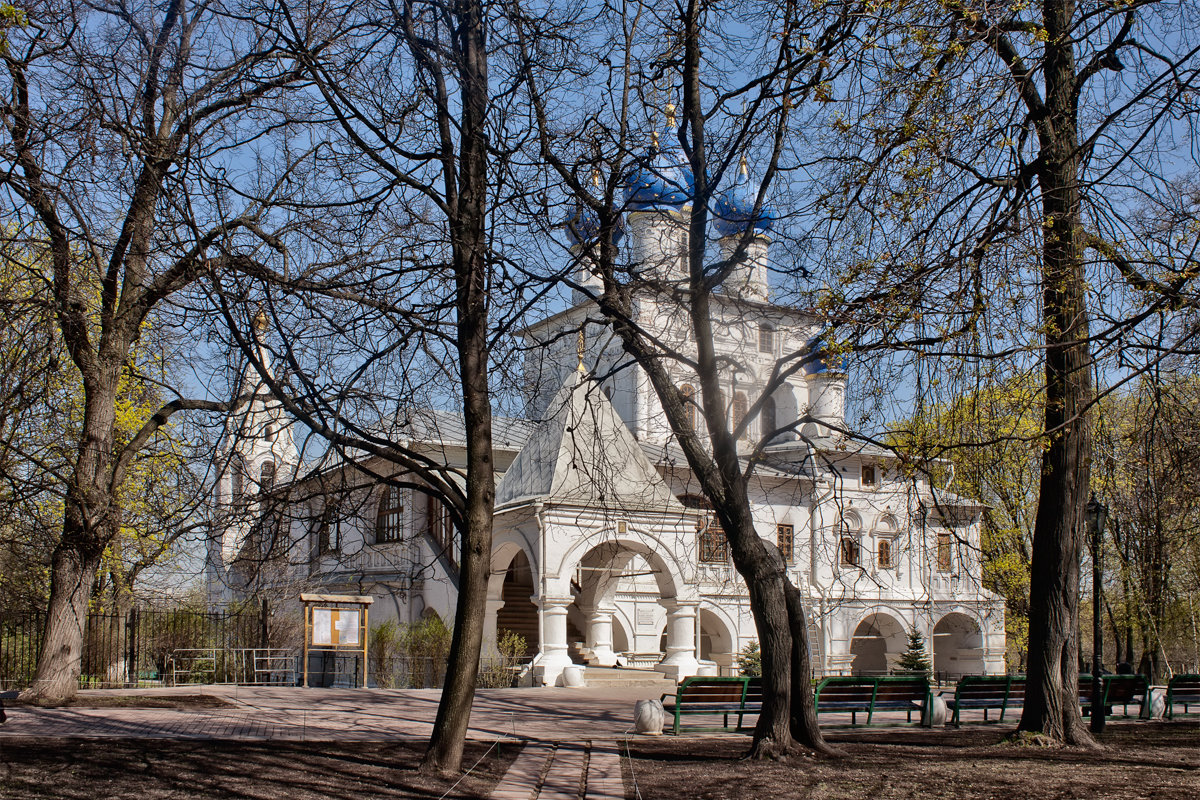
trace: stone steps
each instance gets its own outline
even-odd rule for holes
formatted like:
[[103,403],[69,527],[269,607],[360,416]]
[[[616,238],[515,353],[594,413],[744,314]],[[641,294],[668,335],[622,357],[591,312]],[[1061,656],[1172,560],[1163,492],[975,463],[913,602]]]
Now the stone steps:
[[588,666],[585,670],[584,677],[587,686],[592,688],[639,687],[661,687],[662,691],[674,691],[676,685],[674,680],[661,673],[650,670],[609,668]]

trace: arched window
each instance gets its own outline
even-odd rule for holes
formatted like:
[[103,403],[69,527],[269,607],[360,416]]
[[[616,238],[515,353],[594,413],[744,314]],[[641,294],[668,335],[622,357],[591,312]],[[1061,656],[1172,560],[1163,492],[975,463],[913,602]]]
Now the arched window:
[[877,554],[877,566],[881,569],[888,569],[894,566],[892,547],[892,543],[890,539],[882,539],[878,541]]
[[773,355],[775,351],[775,327],[769,323],[761,323],[759,327],[758,336],[758,346],[759,352]]
[[[696,527],[698,536],[698,560],[703,563],[726,563],[729,557],[727,539],[719,523],[710,512],[697,521]],[[706,498],[700,495],[687,494],[677,497],[685,508],[699,509],[711,512],[711,505]]]
[[734,394],[732,423],[734,428],[740,425],[745,418],[748,412],[748,400],[746,394],[737,390]]
[[429,534],[441,549],[444,556],[454,565],[458,566],[458,543],[457,530],[450,512],[440,500],[431,494],[428,498],[428,506],[427,510],[429,525]]
[[860,562],[860,552],[859,543],[857,537],[849,535],[844,535],[841,539],[839,548],[840,556],[839,561],[842,566],[858,566]]
[[387,543],[400,541],[403,534],[403,507],[401,490],[394,486],[385,486],[381,492],[376,519],[375,536],[375,543]]
[[697,422],[698,418],[695,397],[695,389],[691,384],[685,383],[680,386],[680,392],[684,406],[685,421],[689,428],[695,430],[697,426]]
[[950,533],[944,532],[940,532],[936,534],[936,567],[939,572],[951,572],[953,564],[953,541]]
[[276,466],[274,460],[267,460],[262,464],[260,472],[259,485],[260,493],[268,493],[274,488]]
[[777,417],[776,404],[773,397],[768,397],[764,399],[761,412],[762,432],[763,437],[771,437],[777,426]]

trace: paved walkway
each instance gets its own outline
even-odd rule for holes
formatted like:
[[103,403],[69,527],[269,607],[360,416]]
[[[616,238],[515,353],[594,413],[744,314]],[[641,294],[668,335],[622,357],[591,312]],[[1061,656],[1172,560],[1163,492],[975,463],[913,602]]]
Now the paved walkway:
[[[63,736],[171,738],[211,738],[251,740],[366,741],[429,737],[441,690],[362,690],[232,686],[228,687],[180,687],[176,689],[140,690],[138,694],[212,694],[231,703],[228,707],[184,709],[116,708],[7,708],[8,722],[0,727],[0,740],[9,736]],[[546,742],[578,742],[584,739],[616,740],[632,728],[634,702],[655,693],[653,689],[635,688],[576,689],[555,688],[480,690],[477,694],[467,738],[487,741],[503,736]]]
[[589,742],[587,746],[571,744],[547,745],[535,744],[527,745],[492,792],[491,800],[577,800],[582,797],[586,800],[624,800],[626,796],[619,754],[616,744]]
[[[373,741],[429,737],[440,694],[439,690],[350,690],[261,687],[181,687],[173,689],[139,690],[138,695],[212,695],[226,700],[230,706],[192,709],[130,708],[7,708],[8,722],[0,726],[0,741],[13,736],[332,741]],[[658,691],[642,688],[480,690],[477,694],[467,738],[491,741],[501,737],[523,739],[529,742],[491,794],[497,800],[624,800],[625,796],[617,741],[631,731],[634,702]],[[128,692],[81,692],[83,698],[93,694],[127,694]]]

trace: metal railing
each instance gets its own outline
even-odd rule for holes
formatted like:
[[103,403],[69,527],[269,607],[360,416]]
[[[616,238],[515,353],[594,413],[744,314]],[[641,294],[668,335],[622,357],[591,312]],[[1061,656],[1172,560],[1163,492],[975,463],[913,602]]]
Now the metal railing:
[[213,648],[179,648],[167,655],[166,672],[168,683],[174,686],[190,684],[231,685],[268,685],[295,686],[297,673],[297,651],[292,648],[245,648],[235,649]]

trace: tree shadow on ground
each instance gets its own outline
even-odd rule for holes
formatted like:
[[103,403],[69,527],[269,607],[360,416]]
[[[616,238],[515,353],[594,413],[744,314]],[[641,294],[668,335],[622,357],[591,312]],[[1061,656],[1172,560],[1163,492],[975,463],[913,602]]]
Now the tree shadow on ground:
[[425,746],[423,741],[379,742],[256,742],[193,740],[27,738],[4,740],[0,747],[0,797],[26,800],[158,800],[190,798],[225,800],[358,800],[370,798],[485,798],[521,748],[519,742],[467,743],[463,765],[479,764],[451,791],[455,780],[419,775],[416,770]]

